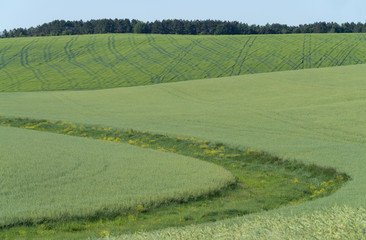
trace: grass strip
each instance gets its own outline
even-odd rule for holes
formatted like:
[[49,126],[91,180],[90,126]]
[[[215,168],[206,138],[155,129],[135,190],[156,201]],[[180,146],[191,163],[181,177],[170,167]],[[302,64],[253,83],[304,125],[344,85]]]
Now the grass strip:
[[129,233],[143,230],[146,231],[175,226],[181,226],[219,220],[272,209],[289,204],[293,204],[326,196],[336,191],[350,178],[347,174],[339,172],[332,168],[321,167],[314,165],[309,165],[293,160],[285,160],[261,151],[229,146],[222,143],[210,142],[192,137],[175,137],[162,134],[154,134],[142,131],[113,129],[104,127],[83,125],[67,122],[4,117],[0,116],[0,125],[55,133],[88,138],[105,141],[127,143],[139,147],[174,153],[192,157],[217,164],[232,172],[236,179],[236,184],[220,192],[194,199],[183,199],[158,206],[148,206],[138,205],[134,208],[114,215],[104,215],[100,213],[92,217],[84,219],[75,219],[71,218],[67,221],[59,221],[45,220],[36,224],[27,224],[5,228],[0,231],[0,237],[12,236],[12,238],[32,237],[43,238],[60,238],[77,239],[81,237],[117,235],[123,233]]

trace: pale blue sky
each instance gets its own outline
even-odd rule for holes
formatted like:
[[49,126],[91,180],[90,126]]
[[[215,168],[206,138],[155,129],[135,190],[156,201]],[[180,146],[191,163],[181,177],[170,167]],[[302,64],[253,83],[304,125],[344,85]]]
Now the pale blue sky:
[[183,19],[190,20],[201,19],[234,20],[251,24],[281,23],[291,25],[295,25],[307,23],[312,23],[316,21],[332,21],[340,23],[352,21],[366,23],[366,0],[240,0],[201,0],[186,0],[182,1],[164,0],[59,0],[0,0],[0,30],[36,26],[56,19],[73,20],[85,20],[107,18],[127,18],[148,21],[167,19]]

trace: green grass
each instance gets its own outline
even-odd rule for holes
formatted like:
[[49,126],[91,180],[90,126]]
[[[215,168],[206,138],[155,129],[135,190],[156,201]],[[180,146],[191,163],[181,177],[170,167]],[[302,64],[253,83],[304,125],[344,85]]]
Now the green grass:
[[1,134],[0,145],[1,153],[0,160],[1,164],[0,227],[23,225],[31,225],[51,221],[67,221],[81,219],[92,219],[104,217],[113,217],[142,205],[148,208],[161,205],[171,201],[186,201],[216,192],[231,185],[235,180],[231,173],[221,167],[191,158],[175,154],[136,148],[129,145],[98,141],[81,138],[9,128],[0,127]]
[[[125,235],[118,237],[105,238],[107,239],[118,240],[130,239],[128,240],[155,239],[167,240],[174,239],[191,239],[195,240],[226,239],[267,240],[267,239],[278,240],[289,240],[296,239],[300,240],[317,239],[327,240],[342,239],[347,239],[364,240],[366,237],[366,210],[363,208],[337,207],[338,206],[310,213],[303,212],[297,216],[285,217],[279,214],[265,215],[259,215],[246,219],[236,219],[213,224],[209,224],[198,226],[191,226],[179,229],[175,228],[169,228],[161,231],[148,233],[139,233],[132,235]],[[101,232],[108,236],[109,232]]]
[[[157,231],[152,233],[122,236],[121,238],[169,238],[169,234],[178,238],[203,238],[218,239],[227,237],[241,238],[248,228],[249,238],[275,238],[317,237],[345,239],[353,234],[358,239],[365,239],[363,210],[366,206],[366,177],[364,173],[366,150],[365,108],[366,104],[366,65],[254,74],[233,77],[124,88],[84,91],[26,92],[23,91],[95,89],[147,84],[261,72],[344,65],[365,62],[365,34],[315,35],[258,36],[252,44],[254,36],[181,36],[107,35],[51,38],[0,39],[0,114],[4,116],[65,121],[94,126],[108,126],[114,129],[132,129],[171,136],[196,137],[212,143],[221,142],[241,151],[251,148],[266,151],[285,159],[297,159],[305,163],[334,168],[351,176],[352,180],[332,195],[269,211],[214,223]],[[23,231],[34,231],[30,236],[48,238],[39,233],[56,231],[47,225],[40,225],[33,228],[13,228],[15,232],[5,233],[4,238],[22,238]],[[109,219],[95,224],[96,235],[108,235]],[[82,238],[87,229],[80,234],[74,232],[64,235],[52,235],[61,238]],[[62,229],[71,230],[80,228],[80,223],[66,222]],[[267,218],[266,224],[254,224],[258,215]],[[334,208],[334,205],[348,205],[343,208]],[[2,135],[14,138],[14,134]],[[90,232],[89,236],[95,236],[95,232]],[[298,228],[302,224],[308,227]],[[122,218],[122,225],[127,222]],[[118,235],[117,230],[113,234]]]
[[[285,158],[300,160],[310,164],[315,163],[321,166],[331,166],[350,175],[353,179],[331,196],[269,211],[268,216],[277,214],[291,222],[294,214],[309,213],[323,209],[331,214],[333,205],[347,205],[353,208],[366,207],[366,189],[365,162],[366,150],[366,130],[364,126],[366,97],[366,84],[364,80],[366,65],[352,66],[259,74],[217,79],[212,79],[138,87],[90,91],[15,93],[0,93],[0,115],[67,121],[89,125],[109,126],[115,128],[143,130],[155,133],[167,133],[172,136],[188,137],[192,136],[212,142],[221,142],[244,150],[248,147],[267,151]],[[191,227],[193,236],[200,236],[199,231],[209,225],[214,234],[224,231],[220,222],[214,224]],[[239,218],[237,221],[249,221],[250,215]],[[225,227],[230,231],[230,222]]]
[[[71,206],[67,207],[67,218],[60,214],[49,217],[50,213],[55,211],[56,207],[49,203],[49,191],[46,187],[38,190],[44,191],[43,204],[50,207],[42,212],[37,208],[38,218],[21,221],[4,227],[0,233],[0,237],[22,238],[24,234],[28,237],[47,238],[74,238],[103,235],[110,234],[116,235],[125,232],[131,232],[145,230],[154,230],[174,226],[182,226],[221,220],[227,218],[273,209],[288,204],[295,204],[308,200],[312,200],[334,193],[349,177],[330,168],[321,168],[314,165],[305,165],[301,163],[292,161],[286,161],[262,152],[249,149],[245,151],[227,146],[221,143],[212,143],[194,138],[173,137],[130,130],[121,130],[101,127],[87,126],[64,122],[54,122],[42,120],[0,117],[0,125],[36,130],[107,141],[117,143],[128,143],[136,146],[193,157],[219,165],[230,171],[236,179],[235,184],[231,175],[210,171],[210,174],[219,175],[209,185],[205,186],[209,191],[202,190],[198,195],[193,191],[187,191],[186,195],[171,193],[167,198],[163,192],[158,194],[150,191],[140,191],[140,198],[134,199],[125,192],[130,201],[131,206],[115,203],[111,208],[104,208],[93,213],[95,206],[99,199],[92,200],[88,206],[89,214],[84,214],[78,209],[74,209],[78,202],[74,200]],[[112,188],[102,180],[98,186],[105,188],[102,195],[112,194],[115,198],[119,198]],[[138,181],[132,184],[127,180],[121,182],[123,188],[150,187]],[[52,202],[66,202],[59,195],[51,194],[53,198]],[[134,168],[133,164],[126,162],[128,169],[127,173],[119,172],[124,175],[129,175]],[[141,202],[141,195],[151,194],[150,202]],[[33,175],[42,174],[45,170],[34,169],[30,171]],[[63,195],[78,195],[79,191],[67,192],[63,191]],[[143,174],[142,181],[156,182]],[[161,162],[157,161],[153,163],[161,167]],[[149,156],[142,152],[151,163]],[[64,183],[50,177],[55,182]],[[169,178],[169,174],[160,173]],[[17,157],[23,161],[24,156]],[[39,198],[33,200],[39,203]],[[145,168],[152,168],[148,164]],[[84,188],[80,184],[76,187]],[[24,229],[23,224],[29,226]],[[34,160],[29,162],[34,165]],[[202,184],[198,181],[194,184]],[[193,186],[192,182],[187,182]]]
[[207,78],[212,78],[256,73],[303,69],[366,63],[366,34],[332,34],[237,36],[194,36],[160,35],[112,34],[104,35],[90,35],[76,36],[0,39],[0,92],[67,90],[111,88],[129,86],[133,86]]

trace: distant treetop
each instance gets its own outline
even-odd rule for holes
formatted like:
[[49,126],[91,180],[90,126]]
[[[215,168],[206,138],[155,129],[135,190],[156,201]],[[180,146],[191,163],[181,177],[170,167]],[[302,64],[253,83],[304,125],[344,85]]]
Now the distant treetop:
[[101,20],[79,21],[74,21],[56,20],[49,23],[45,23],[36,27],[24,28],[18,28],[10,30],[4,30],[0,36],[1,38],[15,37],[38,36],[80,35],[85,34],[122,33],[142,33],[163,34],[212,35],[238,35],[261,34],[281,34],[304,33],[366,33],[366,23],[346,23],[340,24],[332,22],[317,22],[310,24],[302,24],[298,26],[289,26],[285,24],[278,24],[278,23],[262,25],[250,25],[234,21],[206,20],[166,20],[150,22],[145,22],[137,20],[121,19],[99,19]]

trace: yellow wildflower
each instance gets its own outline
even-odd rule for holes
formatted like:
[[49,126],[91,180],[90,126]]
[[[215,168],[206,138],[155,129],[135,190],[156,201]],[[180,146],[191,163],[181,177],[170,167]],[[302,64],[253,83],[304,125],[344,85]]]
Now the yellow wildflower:
[[106,230],[101,230],[99,233],[100,236],[102,237],[106,237],[110,236],[110,233]]
[[145,209],[143,205],[139,204],[140,205],[137,205],[135,209],[136,209],[137,212],[143,212]]
[[137,142],[133,140],[128,140],[128,143],[131,144],[136,144]]

